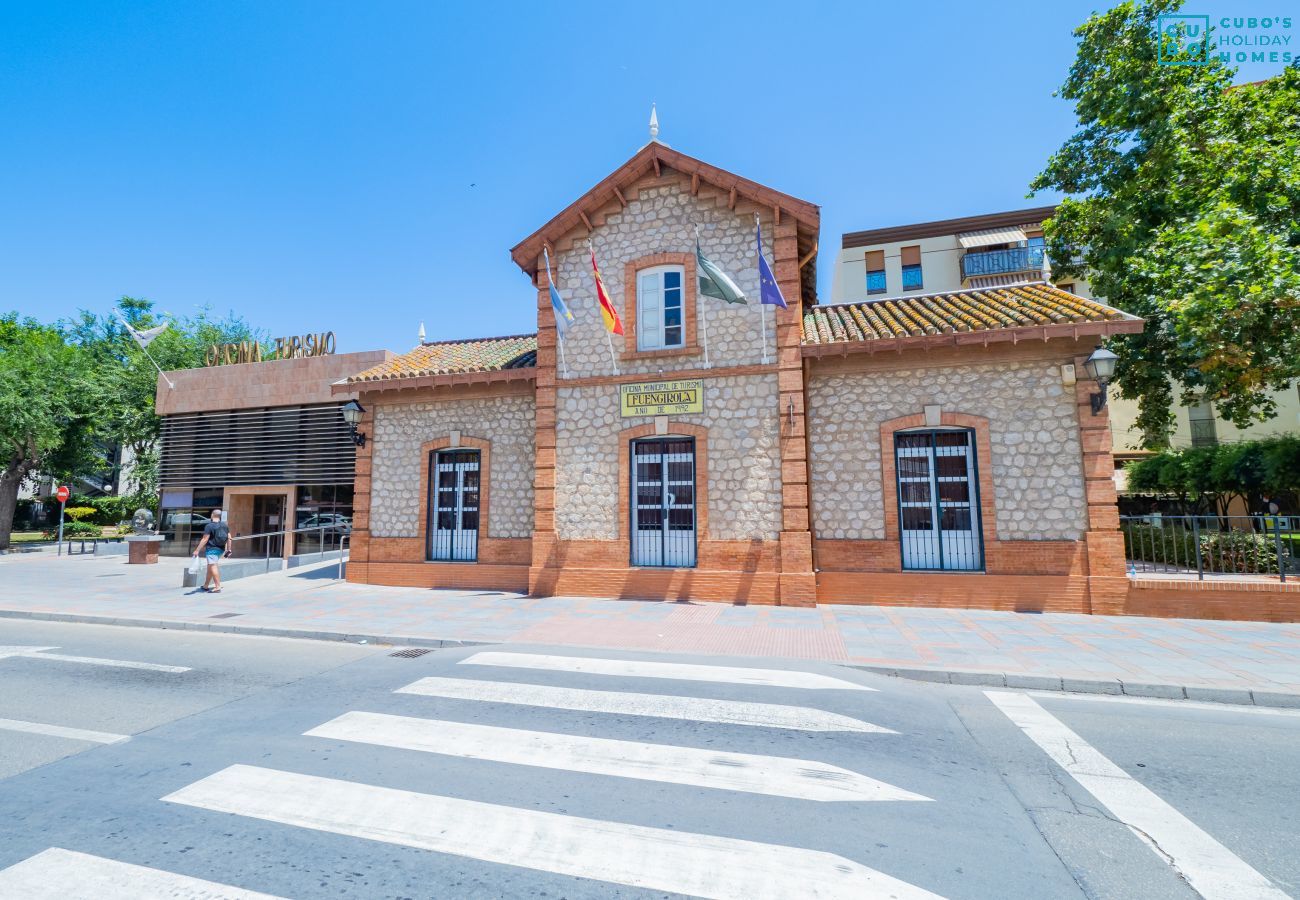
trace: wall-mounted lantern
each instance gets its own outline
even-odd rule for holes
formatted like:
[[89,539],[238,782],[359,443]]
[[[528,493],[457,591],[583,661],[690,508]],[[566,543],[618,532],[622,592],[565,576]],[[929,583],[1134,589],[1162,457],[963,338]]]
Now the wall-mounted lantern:
[[349,426],[354,444],[358,447],[364,447],[366,442],[366,434],[358,432],[358,426],[366,410],[354,399],[343,405],[340,410],[345,421]]
[[1085,361],[1084,366],[1090,378],[1097,381],[1099,389],[1097,393],[1090,394],[1092,415],[1098,415],[1106,405],[1108,385],[1115,372],[1118,356],[1104,348],[1098,347]]

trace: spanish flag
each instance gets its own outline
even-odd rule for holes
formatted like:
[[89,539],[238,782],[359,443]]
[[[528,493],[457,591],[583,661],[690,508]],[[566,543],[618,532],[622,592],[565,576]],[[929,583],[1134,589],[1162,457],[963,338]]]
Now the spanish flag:
[[590,251],[596,291],[602,315],[604,326],[608,332],[620,335],[624,334],[621,321],[615,308],[611,302],[601,276],[595,256],[593,247]]

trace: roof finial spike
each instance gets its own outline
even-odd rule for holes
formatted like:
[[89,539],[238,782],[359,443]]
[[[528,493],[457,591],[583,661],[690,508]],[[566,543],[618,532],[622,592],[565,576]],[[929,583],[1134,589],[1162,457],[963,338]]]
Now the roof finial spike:
[[426,341],[426,332],[424,323],[422,320],[419,325],[418,336],[418,341],[420,345],[424,345]]
[[1042,280],[1047,283],[1051,283],[1052,279],[1052,271],[1048,253],[1044,250],[1042,259],[1041,274]]
[[656,105],[652,100],[652,108],[649,121],[649,132],[651,141],[654,142],[658,140],[659,126],[657,115]]

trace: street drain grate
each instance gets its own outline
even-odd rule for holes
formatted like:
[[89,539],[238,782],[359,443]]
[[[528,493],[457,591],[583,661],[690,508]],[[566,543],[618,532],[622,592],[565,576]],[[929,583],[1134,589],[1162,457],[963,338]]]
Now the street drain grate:
[[243,614],[232,612],[228,612],[226,613],[216,614],[208,617],[210,618],[219,619],[225,619],[240,616]]
[[427,648],[408,648],[390,654],[390,657],[407,658],[414,658],[424,656],[432,651]]

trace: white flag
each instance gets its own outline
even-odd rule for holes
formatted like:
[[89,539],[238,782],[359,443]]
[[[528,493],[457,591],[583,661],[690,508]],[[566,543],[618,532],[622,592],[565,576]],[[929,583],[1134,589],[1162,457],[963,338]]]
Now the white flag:
[[118,316],[125,328],[129,332],[140,347],[144,349],[168,327],[168,323],[165,322],[161,325],[151,328],[143,330],[138,330],[132,327],[130,323],[119,312]]

